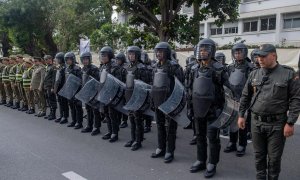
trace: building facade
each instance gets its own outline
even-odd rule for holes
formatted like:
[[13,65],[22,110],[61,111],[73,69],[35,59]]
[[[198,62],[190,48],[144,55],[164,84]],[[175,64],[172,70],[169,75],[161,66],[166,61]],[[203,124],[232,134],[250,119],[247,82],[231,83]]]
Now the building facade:
[[[200,23],[200,35],[204,38],[211,38],[220,46],[228,44],[232,42],[233,44],[235,37],[246,41],[244,42],[250,45],[257,45],[263,43],[271,43],[280,46],[291,46],[300,47],[300,0],[242,0],[239,9],[239,17],[237,21],[232,23],[224,23],[220,28],[214,24],[214,18],[208,18],[207,20]],[[182,8],[181,13],[192,16],[192,8]]]

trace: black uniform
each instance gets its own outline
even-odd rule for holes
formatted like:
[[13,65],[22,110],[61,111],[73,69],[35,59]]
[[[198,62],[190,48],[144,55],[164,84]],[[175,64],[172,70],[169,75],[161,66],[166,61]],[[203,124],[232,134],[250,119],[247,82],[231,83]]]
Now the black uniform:
[[[285,144],[284,129],[285,125],[293,126],[293,124],[297,121],[300,111],[300,81],[295,79],[295,73],[293,69],[289,67],[278,64],[272,69],[261,68],[255,70],[250,74],[242,93],[240,101],[239,116],[244,117],[247,109],[250,108],[251,112],[251,130],[255,156],[256,176],[257,179],[278,179],[281,167],[281,158]],[[257,53],[261,53],[264,57],[269,52],[276,52],[275,46],[266,44],[261,46],[261,50]],[[287,111],[289,112],[287,116]]]
[[[83,114],[82,103],[74,97],[70,100],[68,100],[69,106],[71,110],[71,112],[72,122],[67,126],[70,127],[74,127],[75,125],[75,129],[79,129],[83,127],[82,124],[83,118]],[[65,54],[65,60],[66,62],[69,58],[70,59],[72,60],[72,64],[67,66],[65,70],[65,78],[67,81],[69,74],[72,74],[80,79],[82,79],[82,75],[81,68],[74,63],[76,63],[76,59],[74,53],[70,52],[69,52]],[[79,87],[79,89],[78,92],[80,89]]]
[[55,81],[56,75],[56,68],[51,64],[46,66],[45,77],[44,76],[43,86],[45,94],[46,101],[48,105],[50,108],[50,113],[47,119],[50,120],[56,119],[56,115],[57,103],[56,96],[53,90],[54,88]]
[[153,74],[153,84],[151,92],[151,95],[155,111],[156,121],[158,133],[158,148],[155,153],[152,154],[151,158],[156,158],[164,155],[165,164],[172,161],[174,157],[175,145],[176,139],[177,123],[172,119],[168,117],[161,111],[158,108],[162,103],[166,101],[171,94],[174,87],[175,81],[174,75],[182,82],[184,81],[184,76],[182,67],[176,62],[171,60],[171,49],[169,44],[165,42],[161,42],[156,45],[155,50],[156,52],[163,51],[164,57],[164,62],[159,61],[154,65]]
[[[81,132],[85,133],[88,132],[92,132],[92,135],[96,135],[100,133],[99,127],[100,129],[101,125],[101,118],[100,111],[91,106],[87,104],[85,104],[86,109],[87,113],[87,125]],[[98,81],[100,80],[99,73],[99,68],[96,66],[92,64],[90,64],[88,65],[83,67],[82,70],[82,82],[83,86],[87,82],[89,75]]]
[[[194,65],[191,73],[189,87],[192,92],[192,100],[194,111],[194,117],[197,140],[197,160],[190,169],[191,172],[195,172],[206,168],[205,177],[212,177],[216,171],[216,166],[219,161],[220,148],[221,148],[219,135],[220,131],[219,129],[208,125],[217,119],[221,113],[224,105],[225,99],[223,85],[228,86],[228,76],[224,69],[223,65],[215,60],[214,61],[215,49],[216,47],[214,41],[207,39],[202,39],[197,46],[196,57],[198,64]],[[207,140],[208,138],[210,151],[207,165],[206,166],[207,156]],[[202,50],[207,53],[202,54]]]
[[[232,49],[232,54],[233,58],[236,51],[243,54],[243,60],[235,60],[234,63],[230,64],[227,69],[228,74],[229,76],[229,80],[230,88],[233,92],[234,98],[235,101],[239,101],[242,93],[242,91],[247,80],[249,73],[253,70],[254,66],[249,60],[247,56],[248,52],[248,50],[246,46],[242,43],[237,43]],[[231,152],[237,150],[236,155],[239,157],[243,156],[245,153],[246,148],[247,144],[247,128],[243,129],[238,128],[237,125],[237,112],[235,112],[235,115],[231,116],[234,118],[230,126],[230,140],[227,146],[224,150],[224,152]],[[239,139],[239,143],[237,148],[236,144]],[[247,125],[248,127],[248,122]]]
[[62,96],[61,97],[58,93],[61,89],[63,86],[65,82],[65,71],[66,67],[64,59],[64,53],[61,52],[56,54],[55,59],[57,62],[58,66],[56,72],[56,77],[54,85],[54,92],[56,93],[59,106],[60,117],[55,120],[55,122],[63,124],[68,122],[69,112],[68,100]]
[[[143,120],[144,116],[141,112],[137,111],[133,112],[130,112],[128,117],[131,124],[131,140],[125,144],[125,147],[131,147],[132,145],[132,150],[136,150],[140,148],[141,146],[141,142],[143,141],[144,133]],[[131,75],[127,75],[126,83],[125,98],[127,102],[130,98],[133,92],[133,87],[132,87],[127,84],[133,84],[134,79],[138,79],[144,81],[145,83],[149,83],[149,75],[147,72],[146,66],[142,63],[138,61],[136,61],[128,64],[126,68],[128,74],[130,74]]]

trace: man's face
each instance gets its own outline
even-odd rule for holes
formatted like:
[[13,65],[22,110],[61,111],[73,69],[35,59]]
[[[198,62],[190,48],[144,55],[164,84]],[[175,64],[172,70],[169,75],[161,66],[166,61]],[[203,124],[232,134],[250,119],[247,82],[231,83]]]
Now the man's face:
[[35,59],[34,60],[34,64],[36,65],[40,65],[41,63],[39,60]]
[[276,63],[277,56],[276,53],[270,53],[266,56],[258,56],[258,60],[260,67],[265,68],[270,68],[274,67],[274,66]]
[[109,62],[109,58],[107,53],[101,53],[100,55],[100,59],[101,63],[106,64]]
[[17,62],[14,60],[10,59],[9,62],[11,64],[15,64]]
[[50,65],[53,64],[53,60],[51,59],[46,59],[46,64]]
[[27,68],[28,68],[32,66],[33,65],[27,62],[25,64],[26,69]]
[[204,60],[209,60],[209,53],[208,49],[204,47],[200,47],[199,54],[200,54],[200,58]]
[[23,62],[23,58],[17,57],[16,59],[18,63],[22,63]]
[[71,64],[72,66],[73,62],[72,58],[67,58],[66,60],[66,64],[70,66]]
[[122,60],[118,59],[116,59],[117,64],[120,66],[122,65]]
[[244,54],[242,50],[243,49],[237,49],[236,51],[235,49],[234,56],[235,60],[239,61],[243,60],[244,56]]
[[128,58],[130,62],[135,62],[136,60],[135,52],[128,52]]
[[90,64],[90,59],[88,57],[84,57],[82,60],[83,65],[86,66]]
[[164,59],[164,50],[162,49],[157,49],[156,52],[156,57],[158,61],[163,61]]
[[2,61],[4,65],[8,65],[9,63],[9,61],[5,60]]

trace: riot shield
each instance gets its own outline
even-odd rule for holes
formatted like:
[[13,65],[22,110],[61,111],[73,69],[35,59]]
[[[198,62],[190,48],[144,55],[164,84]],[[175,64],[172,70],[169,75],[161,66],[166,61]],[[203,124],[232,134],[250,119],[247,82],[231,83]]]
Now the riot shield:
[[61,96],[62,96],[70,100],[71,99],[72,99],[80,87],[81,85],[81,79],[72,74],[69,74],[67,79],[64,85],[61,90],[60,90],[58,94]]
[[245,74],[244,69],[239,69],[235,68],[233,72],[231,72],[231,74],[229,78],[229,82],[232,90],[234,91],[233,94],[235,97],[233,98],[239,99],[241,95],[242,91],[247,80]]
[[90,76],[87,78],[89,79],[84,86],[75,96],[75,98],[81,101],[82,103],[87,104],[94,99],[98,92],[100,84],[98,81]]
[[154,75],[153,84],[151,91],[151,96],[155,107],[157,107],[159,106],[166,101],[168,95],[170,90],[170,80],[167,73],[162,70],[164,69],[157,69],[157,71]]
[[172,93],[166,101],[157,108],[162,111],[164,114],[168,116],[174,120],[180,125],[185,126],[189,124],[190,122],[186,114],[186,109],[184,110],[186,107],[186,96],[184,87],[180,81],[175,77],[175,83],[174,88]]
[[[231,123],[232,122],[237,120],[239,104],[240,103],[234,100],[232,91],[228,88],[224,86],[225,96],[225,103],[222,111],[217,119],[210,124],[208,125],[217,128],[223,129],[229,126]],[[237,121],[235,124],[237,125]],[[238,127],[234,128],[235,129]]]
[[126,110],[131,111],[144,111],[149,108],[150,104],[150,101],[149,92],[151,89],[151,85],[149,85],[140,80],[134,80],[134,88],[131,97],[123,108]]
[[[117,105],[121,100],[123,96],[125,87],[125,84],[116,78],[113,75],[109,74],[108,73],[103,84],[103,86],[98,94],[96,99],[102,103],[106,106],[111,106],[113,107]],[[102,84],[101,81],[100,83]]]

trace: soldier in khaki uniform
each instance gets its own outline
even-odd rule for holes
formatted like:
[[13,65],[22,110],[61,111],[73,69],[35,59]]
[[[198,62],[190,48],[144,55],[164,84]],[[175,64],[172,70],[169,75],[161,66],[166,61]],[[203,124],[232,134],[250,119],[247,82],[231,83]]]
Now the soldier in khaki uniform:
[[32,65],[34,64],[33,63],[31,58],[25,58],[25,62],[24,67],[25,69],[23,74],[22,77],[23,86],[25,93],[28,105],[28,110],[25,112],[28,114],[34,114],[35,112],[34,94],[32,90],[30,90],[30,86],[31,82],[33,69],[36,67]]
[[18,54],[16,59],[18,63],[16,71],[16,82],[20,96],[22,104],[22,108],[20,105],[19,111],[27,111],[28,109],[27,100],[25,92],[23,88],[22,77],[22,76],[24,72],[24,63],[25,65],[24,61],[23,56],[19,55]]
[[1,58],[0,61],[0,97],[1,97],[0,101],[0,105],[2,105],[6,104],[6,95],[4,85],[2,81],[2,73],[6,65],[4,64],[3,64],[2,60],[3,62],[3,58]]
[[41,117],[45,116],[46,114],[46,104],[43,89],[43,82],[45,74],[45,67],[42,61],[43,61],[42,58],[38,57],[34,57],[34,63],[35,67],[32,73],[32,77],[31,82],[30,89],[33,90],[34,94],[34,98],[37,103],[38,109],[39,110],[36,116]]
[[10,59],[12,66],[10,69],[9,73],[9,77],[13,93],[13,97],[15,101],[15,105],[10,107],[13,109],[18,109],[20,106],[20,95],[17,84],[16,83],[16,78],[17,64],[18,66],[16,59],[17,58],[13,56],[11,57],[10,58]]
[[4,69],[3,68],[2,77],[2,82],[4,83],[5,91],[7,97],[6,101],[7,99],[7,104],[4,105],[8,107],[14,106],[13,105],[13,97],[11,85],[9,77],[10,68],[12,67],[11,63],[10,58],[6,57],[3,58],[3,63],[6,65]]

